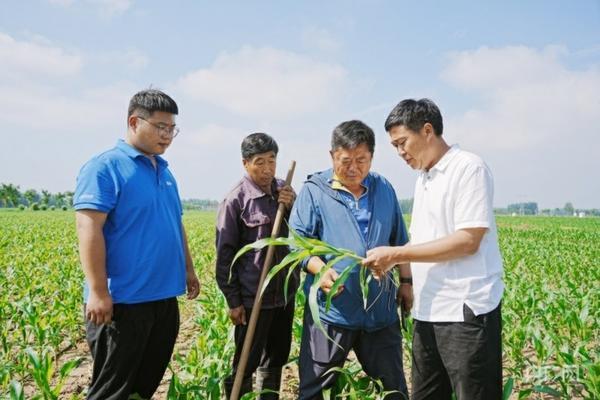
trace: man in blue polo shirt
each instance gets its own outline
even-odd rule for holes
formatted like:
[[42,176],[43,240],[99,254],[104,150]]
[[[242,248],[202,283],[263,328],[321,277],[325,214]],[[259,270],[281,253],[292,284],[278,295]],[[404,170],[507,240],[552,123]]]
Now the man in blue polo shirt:
[[168,163],[161,157],[179,131],[174,121],[179,109],[172,98],[159,90],[145,90],[134,95],[129,104],[127,121],[128,128],[125,140],[119,140],[115,147],[93,158],[83,166],[78,177],[74,200],[81,262],[86,278],[85,301],[86,336],[94,360],[93,375],[87,399],[126,399],[136,393],[143,398],[151,398],[163,376],[171,356],[179,328],[179,311],[176,297],[185,293],[187,285],[188,298],[193,299],[199,294],[199,282],[194,270],[181,217],[182,209],[175,180],[168,168]]

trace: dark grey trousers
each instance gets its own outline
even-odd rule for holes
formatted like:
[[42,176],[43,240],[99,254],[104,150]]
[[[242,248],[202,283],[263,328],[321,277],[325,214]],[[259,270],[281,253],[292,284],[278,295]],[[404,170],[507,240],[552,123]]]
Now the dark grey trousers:
[[[252,389],[251,381],[253,373],[260,367],[269,370],[280,370],[287,362],[291,346],[292,334],[292,326],[295,307],[293,297],[286,306],[269,309],[262,309],[259,314],[252,344],[244,374],[247,388]],[[230,390],[233,385],[247,330],[247,325],[236,325],[234,333],[236,347],[233,362],[232,374],[226,378],[224,382],[226,389]],[[246,318],[249,322],[252,309],[246,307]]]
[[135,393],[145,399],[150,399],[159,385],[170,360],[179,329],[179,311],[176,297],[157,301],[135,304],[114,304],[113,309],[113,321],[107,325],[98,325],[86,320],[86,337],[94,360],[92,380],[86,399],[99,400],[125,400]]
[[413,337],[412,388],[412,400],[450,400],[454,391],[458,400],[474,400],[478,399],[493,400],[502,399],[502,359],[501,336],[501,306],[486,314],[475,316],[471,309],[465,305],[463,306],[464,322],[427,322],[415,320]]
[[365,373],[371,377],[381,380],[385,391],[398,391],[387,396],[385,400],[400,399],[408,399],[408,395],[403,368],[402,357],[402,337],[399,322],[379,330],[371,332],[346,329],[323,323],[328,334],[335,342],[330,341],[314,324],[307,304],[304,313],[304,325],[300,351],[299,374],[299,400],[323,399],[322,391],[332,386],[335,382],[339,374],[335,372],[327,373],[332,367],[342,367],[351,349],[354,351]]

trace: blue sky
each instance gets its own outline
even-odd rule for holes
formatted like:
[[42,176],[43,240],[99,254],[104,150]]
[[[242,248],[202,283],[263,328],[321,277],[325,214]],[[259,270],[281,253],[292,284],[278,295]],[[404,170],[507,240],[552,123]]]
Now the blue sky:
[[412,197],[416,174],[396,156],[382,127],[386,116],[397,102],[408,97],[429,97],[438,103],[444,116],[446,140],[483,156],[495,176],[495,205],[500,206],[522,201],[537,201],[541,207],[561,207],[568,201],[581,208],[599,208],[600,88],[600,1],[473,2],[336,1],[320,2],[232,2],[101,0],[41,0],[6,3],[0,16],[0,130],[0,182],[16,183],[24,189],[72,190],[79,167],[93,155],[112,146],[125,132],[126,104],[133,93],[151,85],[169,92],[181,106],[178,121],[182,131],[165,155],[177,177],[182,197],[221,199],[243,173],[238,146],[245,134],[264,130],[280,142],[279,169],[282,176],[293,157],[298,163],[294,185],[298,191],[306,174],[329,167],[329,140],[332,129],[343,120],[362,119],[376,130],[377,144],[373,168],[392,181],[400,198]]

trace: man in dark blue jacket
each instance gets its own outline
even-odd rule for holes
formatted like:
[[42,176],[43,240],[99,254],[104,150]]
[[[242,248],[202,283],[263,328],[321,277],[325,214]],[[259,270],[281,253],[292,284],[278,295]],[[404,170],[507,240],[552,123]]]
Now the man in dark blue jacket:
[[[400,266],[401,285],[398,289],[389,275],[370,281],[368,298],[365,307],[359,281],[360,265],[354,269],[333,300],[329,312],[325,311],[325,296],[349,261],[341,261],[323,275],[320,284],[319,304],[321,321],[332,342],[316,327],[309,310],[305,307],[303,332],[300,354],[300,377],[299,400],[322,399],[322,390],[332,386],[337,378],[337,373],[328,372],[332,367],[342,367],[350,349],[354,351],[365,372],[370,376],[381,381],[385,391],[394,391],[386,399],[408,398],[402,363],[402,340],[396,303],[401,302],[406,312],[412,307],[412,283],[409,263]],[[373,130],[361,121],[346,121],[334,128],[331,144],[332,169],[310,175],[297,198],[290,219],[290,226],[303,236],[320,239],[336,247],[349,249],[364,257],[370,248],[385,245],[404,245],[408,239],[400,208],[393,188],[386,179],[370,171],[375,142]],[[304,289],[307,294],[315,276],[329,259],[319,257],[312,257],[304,262],[308,274]]]

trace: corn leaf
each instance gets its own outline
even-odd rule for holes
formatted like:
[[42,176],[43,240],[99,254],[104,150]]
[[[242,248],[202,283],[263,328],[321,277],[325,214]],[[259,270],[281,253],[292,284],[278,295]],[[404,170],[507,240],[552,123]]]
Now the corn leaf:
[[288,291],[289,281],[291,277],[291,276],[295,269],[299,264],[299,263],[303,261],[304,257],[302,258],[298,258],[290,267],[286,276],[286,278],[284,282],[284,300],[287,305],[288,300],[287,295],[288,297]]
[[[264,282],[262,288],[260,295],[262,297],[268,285],[274,276],[286,267],[292,264],[296,267],[300,261],[308,255],[308,251],[295,251],[287,254],[285,258],[278,264],[272,267],[267,274]],[[287,293],[287,291],[284,292]]]
[[354,269],[359,262],[358,259],[347,266],[342,272],[336,280],[331,288],[330,293],[328,293],[326,300],[326,312],[328,312],[330,308],[333,297],[337,294],[338,289],[345,283],[353,269]]
[[[319,305],[317,299],[318,291],[320,287],[320,281],[326,272],[336,264],[344,259],[349,258],[353,260],[341,273],[336,280],[331,290],[326,294],[326,312],[329,311],[333,297],[349,277],[353,268],[357,266],[362,258],[349,250],[336,248],[328,243],[312,238],[306,238],[299,235],[294,229],[289,228],[290,236],[286,238],[264,238],[245,246],[237,252],[230,267],[231,268],[242,255],[252,250],[258,250],[270,245],[288,245],[291,251],[281,262],[271,268],[268,272],[259,295],[263,296],[268,286],[277,274],[289,267],[284,284],[284,296],[286,303],[289,281],[293,272],[304,259],[314,256],[331,258],[314,277],[313,283],[309,289],[309,295],[307,300],[310,312],[316,327],[330,340],[334,340],[327,333],[321,321]],[[371,276],[364,273],[365,268],[361,268],[361,290],[366,300],[368,293],[368,283]]]
[[231,280],[232,274],[232,270],[233,266],[238,259],[242,256],[248,252],[252,250],[259,250],[267,246],[273,245],[274,246],[280,246],[285,245],[289,246],[294,244],[294,241],[289,238],[283,237],[274,238],[268,237],[269,238],[264,238],[251,243],[244,246],[238,251],[234,257],[233,261],[231,263],[230,268],[229,281]]

